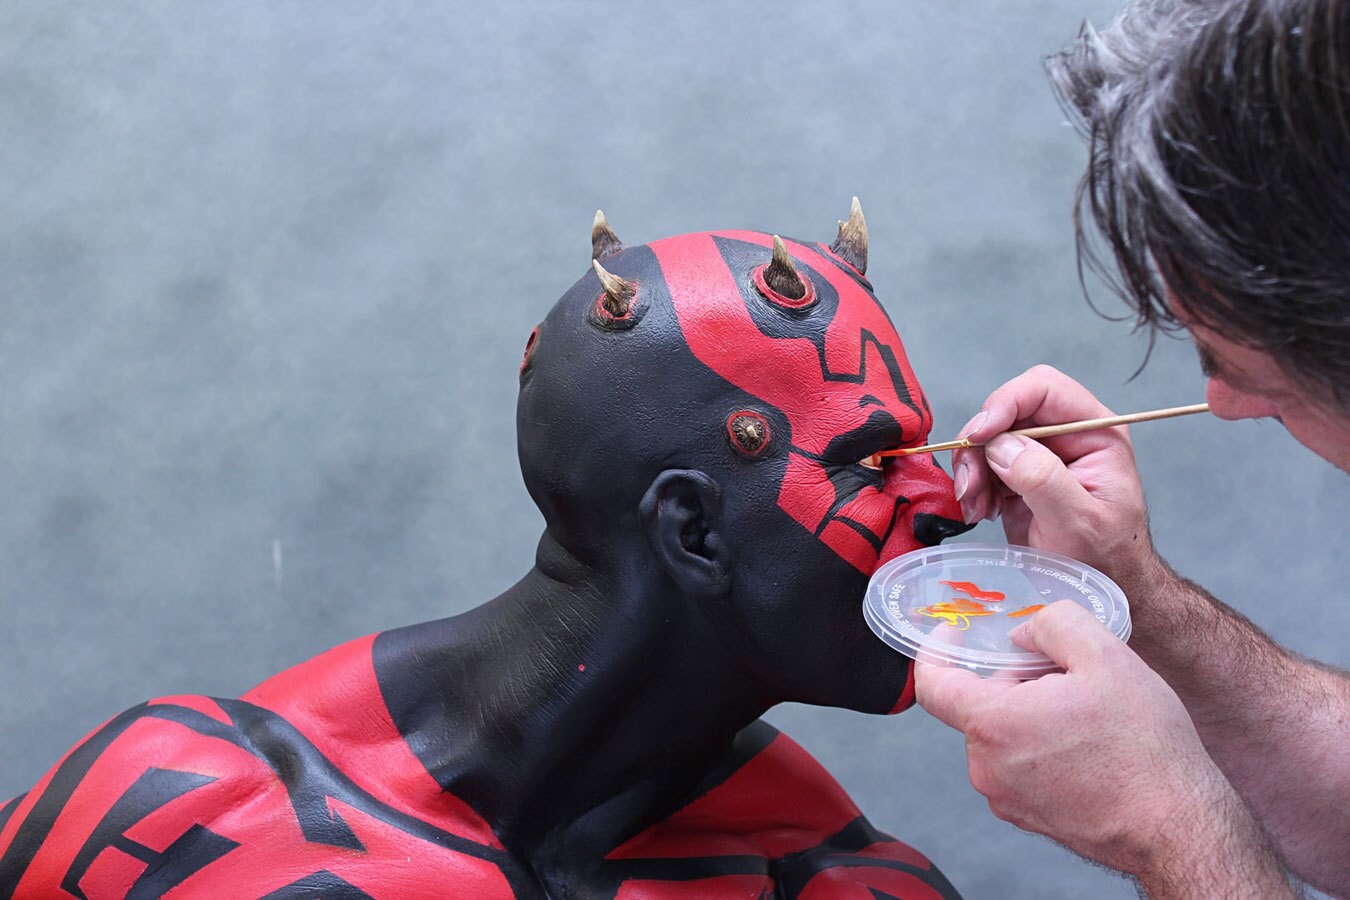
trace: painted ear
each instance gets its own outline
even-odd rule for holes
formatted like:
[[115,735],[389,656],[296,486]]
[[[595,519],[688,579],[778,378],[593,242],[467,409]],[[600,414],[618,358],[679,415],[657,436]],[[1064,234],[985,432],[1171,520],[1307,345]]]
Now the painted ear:
[[640,504],[640,517],[648,540],[660,565],[684,593],[698,598],[723,599],[731,589],[730,553],[722,534],[722,496],[718,484],[705,473],[695,470],[665,470],[652,481]]

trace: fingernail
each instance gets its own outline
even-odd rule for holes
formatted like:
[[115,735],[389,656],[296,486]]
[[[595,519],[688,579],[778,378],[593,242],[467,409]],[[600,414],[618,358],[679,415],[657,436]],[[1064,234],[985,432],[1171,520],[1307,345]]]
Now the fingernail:
[[968,501],[963,501],[960,505],[963,520],[968,526],[978,521],[980,517],[977,515],[972,503]]
[[990,463],[1002,469],[1007,469],[1011,467],[1018,456],[1027,449],[1029,441],[1025,438],[1004,434],[997,437],[985,445],[986,456]]
[[970,436],[979,430],[986,422],[988,418],[987,411],[983,410],[976,414],[958,434],[958,438],[965,438]]
[[969,475],[968,466],[964,464],[959,464],[955,467],[954,488],[955,499],[959,502],[964,496],[969,485]]
[[1019,645],[1027,637],[1029,630],[1029,622],[1019,624],[1019,625],[1009,632],[1009,638]]

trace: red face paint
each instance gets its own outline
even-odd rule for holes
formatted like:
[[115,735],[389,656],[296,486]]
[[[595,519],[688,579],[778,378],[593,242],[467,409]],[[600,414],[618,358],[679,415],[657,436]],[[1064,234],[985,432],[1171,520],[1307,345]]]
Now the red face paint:
[[850,470],[878,450],[923,443],[932,425],[932,416],[892,323],[860,278],[834,261],[822,247],[784,241],[802,277],[810,281],[813,303],[801,312],[764,299],[753,276],[771,256],[772,236],[753,232],[722,232],[674,237],[649,244],[660,262],[685,341],[697,358],[727,381],[781,411],[791,426],[787,465],[777,505],[863,574],[870,574],[881,561],[922,546],[914,534],[914,516],[924,512],[959,521],[950,478],[930,458],[906,459],[872,475]]
[[974,599],[986,602],[998,602],[1005,599],[1005,594],[999,592],[982,590],[972,582],[939,581],[939,583],[950,587],[959,592],[965,593]]

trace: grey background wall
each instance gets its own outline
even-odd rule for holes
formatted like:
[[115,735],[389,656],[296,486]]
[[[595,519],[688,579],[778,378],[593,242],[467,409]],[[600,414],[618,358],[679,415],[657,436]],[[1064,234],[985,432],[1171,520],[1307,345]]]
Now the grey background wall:
[[[1071,37],[1084,16],[1103,21],[1115,3],[1089,0],[922,3],[324,3],[5,0],[0,6],[0,724],[0,796],[25,791],[64,750],[112,713],[150,696],[188,692],[235,696],[271,673],[356,635],[458,612],[503,590],[529,566],[541,521],[520,484],[512,436],[516,366],[528,331],[589,264],[589,219],[599,206],[629,244],[705,228],[752,227],[829,240],[853,193],[861,196],[872,232],[872,276],[937,410],[937,435],[954,431],[997,383],[1042,360],[1075,374],[1120,411],[1199,401],[1203,386],[1189,346],[1165,341],[1135,382],[1144,342],[1090,312],[1077,287],[1068,207],[1085,154],[1047,90],[1039,60]],[[1298,651],[1344,666],[1350,622],[1339,546],[1348,482],[1273,425],[1194,419],[1135,429],[1157,540],[1168,558]],[[770,715],[834,771],[875,822],[930,853],[971,898],[1133,897],[1124,882],[994,818],[966,780],[961,737],[917,710],[894,719],[788,706]],[[1000,538],[988,524],[970,537]]]

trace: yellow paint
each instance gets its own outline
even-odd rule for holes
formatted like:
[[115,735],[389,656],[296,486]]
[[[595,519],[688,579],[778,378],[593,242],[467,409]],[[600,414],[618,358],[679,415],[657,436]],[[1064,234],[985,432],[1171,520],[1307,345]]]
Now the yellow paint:
[[968,630],[970,626],[969,618],[989,616],[994,613],[973,600],[963,599],[953,599],[952,601],[934,604],[930,606],[917,608],[916,612],[923,616],[945,620],[948,625],[959,625],[961,630]]

